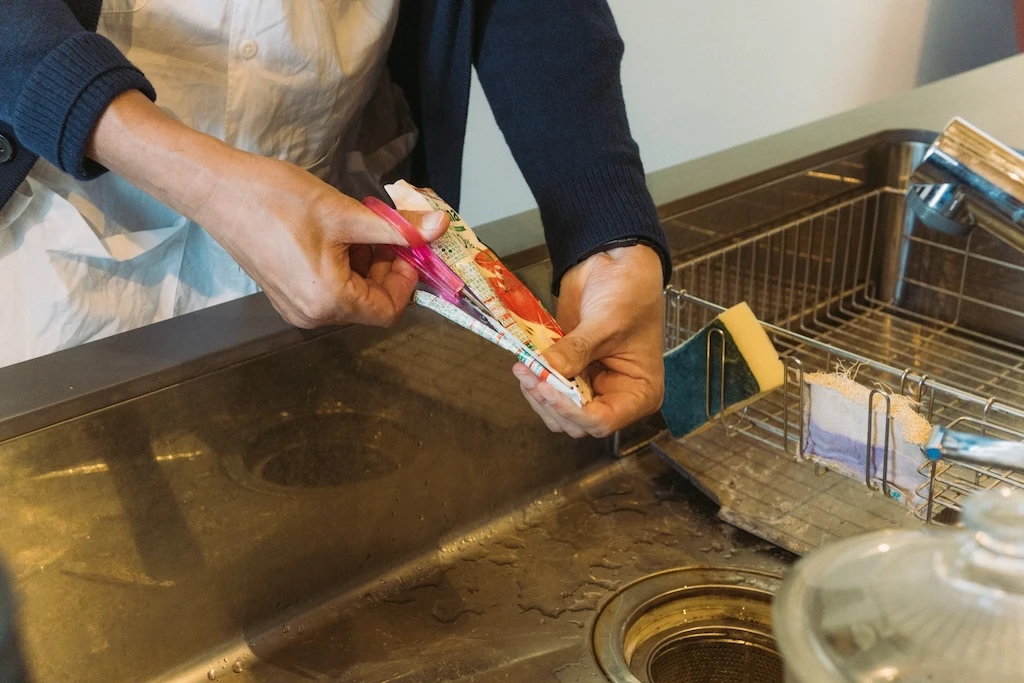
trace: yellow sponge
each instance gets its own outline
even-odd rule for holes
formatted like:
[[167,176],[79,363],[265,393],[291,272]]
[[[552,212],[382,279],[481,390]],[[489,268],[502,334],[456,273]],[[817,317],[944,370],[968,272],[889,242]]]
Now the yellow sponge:
[[[665,355],[665,394],[662,413],[673,436],[678,438],[696,431],[707,423],[707,343],[712,330],[721,330],[725,344],[725,383],[724,392],[726,412],[737,409],[751,402],[763,394],[781,386],[785,378],[784,366],[768,336],[748,305],[744,301],[724,312],[680,346]],[[714,416],[721,405],[721,339],[716,334],[712,344],[710,382],[710,412]]]

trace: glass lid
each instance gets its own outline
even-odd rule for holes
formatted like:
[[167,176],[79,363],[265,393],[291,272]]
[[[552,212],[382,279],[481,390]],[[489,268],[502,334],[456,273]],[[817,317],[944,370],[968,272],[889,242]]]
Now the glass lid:
[[789,675],[798,681],[848,681],[861,683],[889,681],[1024,681],[1024,494],[1005,489],[982,492],[968,499],[962,511],[965,529],[892,530],[868,534],[828,546],[798,562],[774,601],[774,629]]

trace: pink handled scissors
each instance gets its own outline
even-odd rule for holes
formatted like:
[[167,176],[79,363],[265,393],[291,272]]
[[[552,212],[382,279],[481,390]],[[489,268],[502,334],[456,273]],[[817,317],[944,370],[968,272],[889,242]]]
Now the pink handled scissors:
[[371,196],[365,198],[362,203],[372,211],[392,225],[409,243],[408,247],[391,245],[397,255],[415,268],[419,273],[423,282],[435,290],[443,298],[453,304],[459,304],[465,286],[464,282],[451,270],[449,266],[433,252],[416,229],[398,212],[376,197]]

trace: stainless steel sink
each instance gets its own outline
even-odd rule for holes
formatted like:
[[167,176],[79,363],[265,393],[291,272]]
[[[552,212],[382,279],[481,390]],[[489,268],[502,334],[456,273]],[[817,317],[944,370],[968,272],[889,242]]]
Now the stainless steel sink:
[[[598,442],[577,442],[549,434],[522,403],[504,354],[417,312],[393,332],[353,329],[0,444],[0,543],[21,597],[22,638],[39,681],[235,680],[239,681],[378,680],[570,680],[598,669],[590,660],[589,634],[596,609],[615,589],[639,575],[682,564],[742,564],[778,573],[790,559],[766,544],[715,521],[713,506],[651,455],[612,461]],[[485,376],[493,391],[470,390],[458,371]],[[468,368],[431,346],[476,357]]]
[[[778,575],[795,557],[716,519],[717,506],[645,447],[615,459],[606,443],[576,442],[547,432],[521,399],[504,353],[428,314],[413,310],[397,328],[387,331],[346,328],[0,443],[0,546],[21,597],[20,631],[32,667],[39,681],[440,681],[603,681],[592,638],[599,610],[631,583],[672,568],[715,566]],[[676,257],[679,261],[847,197],[853,189],[897,187],[931,136],[914,132],[881,135],[660,208]],[[622,435],[624,445],[641,442],[659,428],[655,418]],[[547,276],[546,262],[536,262],[521,272],[537,287]]]

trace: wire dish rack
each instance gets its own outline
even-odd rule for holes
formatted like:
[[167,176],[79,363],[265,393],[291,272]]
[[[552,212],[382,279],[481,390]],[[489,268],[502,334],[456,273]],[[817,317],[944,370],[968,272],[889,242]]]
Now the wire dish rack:
[[[885,471],[889,456],[889,433],[871,433],[880,410],[891,425],[889,394],[909,395],[929,422],[1006,439],[1024,440],[1024,256],[979,230],[964,238],[935,233],[919,225],[905,209],[905,192],[891,187],[863,192],[676,266],[667,295],[665,350],[678,346],[727,308],[745,300],[763,324],[788,369],[784,386],[728,417],[709,404],[708,410],[730,435],[741,434],[799,458],[804,456],[804,373],[857,367],[857,382],[875,387],[863,416],[850,416],[865,425],[869,454],[876,443],[883,454],[881,463],[866,462],[865,484],[890,493]],[[963,498],[975,491],[1003,484],[1024,488],[1024,475],[994,468],[923,461],[919,472],[928,477],[917,491],[922,500],[913,510],[923,521],[945,523],[956,521]]]

